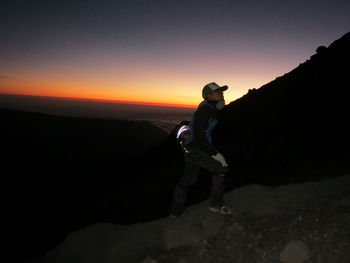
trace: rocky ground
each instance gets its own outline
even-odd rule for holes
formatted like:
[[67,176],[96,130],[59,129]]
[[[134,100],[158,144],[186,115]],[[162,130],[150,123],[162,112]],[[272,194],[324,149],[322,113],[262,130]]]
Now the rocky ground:
[[278,262],[316,262],[320,263],[331,262],[343,263],[350,262],[350,199],[334,200],[330,199],[326,204],[310,207],[304,207],[281,213],[277,212],[269,215],[254,215],[236,214],[232,216],[225,216],[225,222],[216,235],[197,243],[168,250],[162,250],[151,253],[150,257],[142,262],[176,263],[199,262],[204,263],[225,262],[241,262],[248,263],[267,262],[271,263]]
[[202,263],[233,262],[256,263],[260,262],[311,263],[350,263],[350,176],[344,176],[339,178],[301,184],[282,185],[275,188],[258,185],[251,185],[236,189],[226,195],[226,201],[236,208],[236,212],[232,215],[221,216],[208,211],[208,201],[189,207],[184,215],[174,219],[169,217],[147,223],[123,226],[104,223],[90,226],[73,233],[58,247],[45,257],[44,262],[78,262],[165,263]]

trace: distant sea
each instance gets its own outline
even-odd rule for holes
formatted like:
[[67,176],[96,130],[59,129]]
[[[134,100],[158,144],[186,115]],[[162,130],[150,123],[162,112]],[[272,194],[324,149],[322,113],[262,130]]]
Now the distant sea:
[[169,133],[182,121],[186,120],[190,120],[195,109],[191,108],[160,106],[150,105],[128,104],[109,102],[105,102],[90,100],[70,99],[50,97],[27,96],[19,95],[10,95],[0,94],[0,108],[14,109],[26,111],[37,112],[55,115],[78,117],[86,117],[110,119],[124,119],[122,120],[148,121],[165,131]]

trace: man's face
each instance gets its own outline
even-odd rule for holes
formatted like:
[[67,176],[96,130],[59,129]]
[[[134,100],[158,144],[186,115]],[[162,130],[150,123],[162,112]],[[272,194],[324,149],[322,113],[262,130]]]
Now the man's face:
[[207,99],[210,100],[224,100],[224,94],[222,93],[225,93],[221,90],[217,90],[219,91],[214,91],[214,92],[208,95],[207,94]]

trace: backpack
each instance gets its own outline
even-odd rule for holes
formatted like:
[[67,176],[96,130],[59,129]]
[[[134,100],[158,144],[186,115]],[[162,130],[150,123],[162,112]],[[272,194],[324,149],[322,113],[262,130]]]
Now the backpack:
[[186,144],[187,144],[189,139],[191,136],[192,131],[191,127],[191,123],[187,124],[183,124],[178,127],[176,134],[176,138],[177,144],[182,151],[183,152],[187,153],[188,151],[186,148]]

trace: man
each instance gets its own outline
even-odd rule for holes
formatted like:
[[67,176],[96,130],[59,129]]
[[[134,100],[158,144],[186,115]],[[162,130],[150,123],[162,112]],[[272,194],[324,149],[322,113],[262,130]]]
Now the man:
[[184,173],[182,177],[175,188],[173,202],[170,214],[174,217],[180,216],[185,210],[185,203],[186,203],[188,187],[196,182],[200,168],[208,169],[212,174],[211,198],[209,210],[213,212],[224,214],[232,214],[232,209],[224,205],[222,196],[224,191],[225,175],[229,169],[224,157],[213,147],[211,134],[213,129],[218,122],[219,116],[219,111],[223,108],[225,104],[223,92],[228,89],[228,86],[220,86],[214,82],[204,85],[202,92],[202,96],[204,100],[199,105],[190,124],[192,132],[190,136],[185,142],[184,159],[186,163]]

